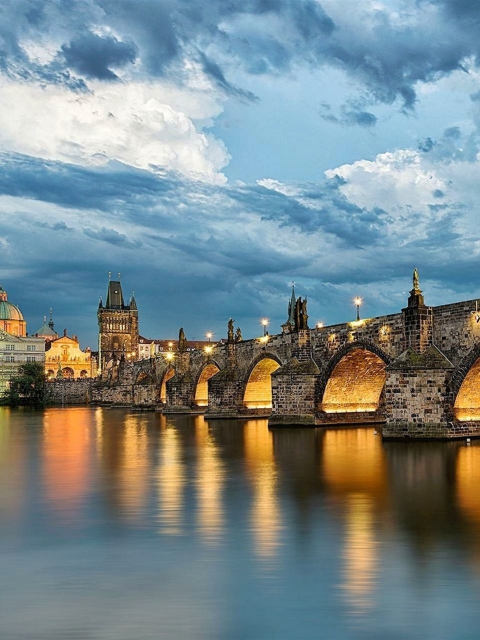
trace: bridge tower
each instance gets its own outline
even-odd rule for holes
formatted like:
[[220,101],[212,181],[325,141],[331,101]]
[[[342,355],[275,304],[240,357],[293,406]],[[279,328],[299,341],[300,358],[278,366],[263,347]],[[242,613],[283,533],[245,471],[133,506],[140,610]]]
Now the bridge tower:
[[103,371],[108,361],[124,361],[135,360],[138,352],[138,311],[136,302],[133,293],[128,305],[125,304],[119,275],[118,281],[110,280],[110,273],[105,306],[100,298],[97,314],[99,333],[98,332],[99,364],[100,371]]

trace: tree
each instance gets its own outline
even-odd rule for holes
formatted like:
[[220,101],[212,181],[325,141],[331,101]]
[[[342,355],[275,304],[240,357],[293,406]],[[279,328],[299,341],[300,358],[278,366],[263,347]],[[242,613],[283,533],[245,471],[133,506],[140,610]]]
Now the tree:
[[41,408],[46,404],[47,398],[47,393],[46,378],[42,363],[24,363],[19,366],[17,372],[10,380],[10,388],[5,391],[2,398],[2,404],[13,406],[32,406],[36,408]]

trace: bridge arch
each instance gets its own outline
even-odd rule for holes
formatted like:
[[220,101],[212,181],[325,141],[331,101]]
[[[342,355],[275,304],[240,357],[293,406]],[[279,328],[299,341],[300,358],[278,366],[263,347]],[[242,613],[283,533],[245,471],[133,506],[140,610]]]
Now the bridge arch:
[[329,362],[321,379],[319,388],[320,410],[328,414],[349,413],[370,413],[377,412],[380,407],[386,379],[386,366],[390,361],[390,357],[375,343],[368,341],[356,341],[347,344],[340,348]]
[[480,344],[477,344],[462,360],[453,373],[451,380],[451,388],[453,403],[453,411],[455,419],[462,421],[480,421]]
[[172,378],[175,374],[175,368],[170,364],[165,371],[162,378],[160,388],[160,402],[165,404],[167,399],[167,395],[166,382]]
[[246,373],[245,380],[245,388],[243,396],[243,404],[246,408],[253,409],[265,409],[272,408],[272,395],[271,374],[283,364],[275,353],[265,352],[255,358],[250,365]]
[[204,365],[199,371],[195,381],[194,399],[196,406],[208,406],[208,380],[220,371],[220,366],[213,360]]

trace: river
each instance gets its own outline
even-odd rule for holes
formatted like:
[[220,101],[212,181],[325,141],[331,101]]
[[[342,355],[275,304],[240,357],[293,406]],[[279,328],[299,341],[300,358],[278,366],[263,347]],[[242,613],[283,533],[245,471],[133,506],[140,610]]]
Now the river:
[[266,420],[206,420],[201,416],[168,416],[117,409],[83,408],[48,409],[41,412],[0,409],[0,638],[7,640],[249,640],[478,639],[480,635],[480,443],[383,443],[374,427],[339,429],[268,429]]

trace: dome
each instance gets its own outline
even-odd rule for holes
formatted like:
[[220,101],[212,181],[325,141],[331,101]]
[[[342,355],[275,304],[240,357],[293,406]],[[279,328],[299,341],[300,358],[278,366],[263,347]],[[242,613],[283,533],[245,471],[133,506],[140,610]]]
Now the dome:
[[22,314],[18,307],[11,303],[7,299],[7,294],[0,284],[0,320],[25,321]]

